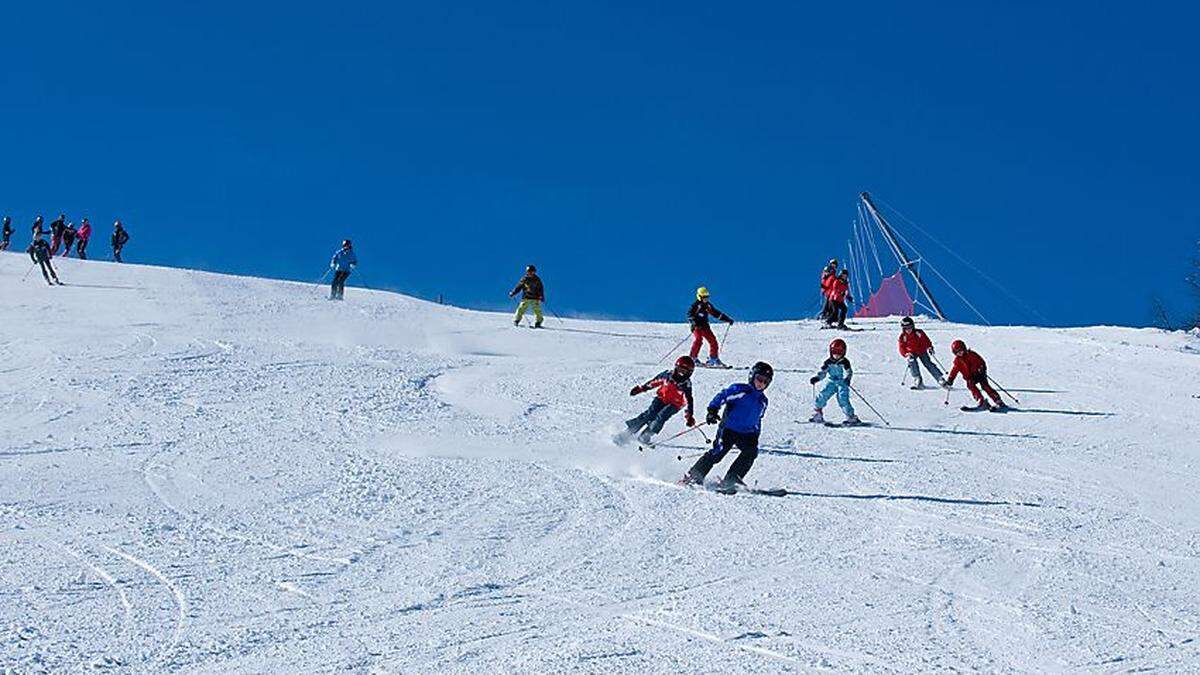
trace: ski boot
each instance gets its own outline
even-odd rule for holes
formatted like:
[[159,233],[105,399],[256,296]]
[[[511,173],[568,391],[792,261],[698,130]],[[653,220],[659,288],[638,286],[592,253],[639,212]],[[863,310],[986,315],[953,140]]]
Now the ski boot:
[[723,494],[735,494],[745,487],[745,484],[741,481],[735,478],[731,478],[727,476],[717,483],[713,491]]
[[809,422],[814,423],[822,424],[826,421],[823,416],[823,411],[820,409],[815,409],[813,415],[809,418]]
[[633,431],[627,428],[626,428],[613,436],[611,440],[615,444],[621,446],[628,444],[631,440],[633,436]]
[[922,380],[918,379],[914,384],[910,386],[910,389],[915,391],[924,390],[925,388]]
[[705,367],[716,368],[724,368],[727,366],[717,357],[710,357],[704,364]]
[[677,482],[677,485],[684,487],[703,487],[705,478],[706,477],[690,470]]
[[651,445],[652,443],[653,434],[648,431],[643,431],[637,438],[638,442],[642,445]]
[[981,399],[973,406],[962,406],[959,410],[966,412],[970,412],[985,411],[990,410],[990,406],[983,400]]
[[850,415],[843,421],[842,426],[860,426],[864,424],[860,418],[853,414]]
[[991,406],[990,411],[1000,413],[1008,412],[1010,408],[1003,402],[1001,402]]

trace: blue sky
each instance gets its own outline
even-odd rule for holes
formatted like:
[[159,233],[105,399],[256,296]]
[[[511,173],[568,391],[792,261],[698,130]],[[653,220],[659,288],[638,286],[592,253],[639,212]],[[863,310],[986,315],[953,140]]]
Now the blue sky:
[[[276,277],[316,279],[342,237],[353,237],[362,263],[357,281],[478,307],[499,307],[526,262],[539,264],[556,312],[679,320],[697,284],[709,285],[718,306],[743,319],[791,318],[812,310],[817,271],[830,256],[843,257],[858,191],[871,190],[997,281],[1027,307],[1009,299],[900,221],[896,223],[993,323],[1147,324],[1154,294],[1179,314],[1192,303],[1181,281],[1200,235],[1200,213],[1191,203],[1200,191],[1200,92],[1195,84],[1200,52],[1193,34],[1200,10],[1189,4],[1033,3],[665,3],[71,3],[46,2],[6,7],[0,124],[0,210],[13,216],[22,242],[34,214],[88,216],[106,233],[117,216],[131,229],[129,260]],[[951,318],[975,318],[943,289]]]

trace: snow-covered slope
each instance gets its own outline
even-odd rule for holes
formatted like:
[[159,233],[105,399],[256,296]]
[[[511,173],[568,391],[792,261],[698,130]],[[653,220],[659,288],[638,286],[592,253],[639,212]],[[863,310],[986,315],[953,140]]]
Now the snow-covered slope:
[[[35,274],[22,283],[27,257],[0,254],[0,557],[0,661],[22,672],[75,671],[92,665],[139,671],[638,672],[1050,670],[1200,669],[1200,477],[1200,361],[1194,336],[1119,328],[1058,330],[929,324],[940,353],[958,336],[987,356],[994,376],[1020,398],[1025,411],[1001,415],[960,413],[961,387],[948,408],[941,392],[904,389],[891,321],[847,335],[858,388],[892,422],[890,427],[831,429],[805,423],[813,392],[808,382],[832,335],[809,322],[739,324],[730,332],[725,360],[742,366],[763,358],[778,368],[753,482],[796,491],[782,498],[691,491],[671,486],[703,443],[696,433],[650,453],[610,445],[609,434],[650,401],[627,393],[686,331],[683,325],[550,320],[551,331],[518,330],[505,315],[467,311],[351,288],[345,304],[330,304],[314,286],[129,265],[59,263],[66,287],[49,289]],[[695,376],[700,403],[746,371],[700,371]]]

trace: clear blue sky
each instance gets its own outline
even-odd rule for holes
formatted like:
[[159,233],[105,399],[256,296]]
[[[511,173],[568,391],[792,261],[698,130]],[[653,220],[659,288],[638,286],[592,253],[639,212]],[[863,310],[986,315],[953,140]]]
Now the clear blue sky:
[[[527,261],[540,265],[552,308],[559,312],[680,320],[696,284],[708,284],[718,306],[743,319],[792,318],[812,309],[816,275],[829,256],[843,257],[857,193],[867,188],[908,215],[1031,306],[1041,319],[976,278],[932,244],[921,248],[995,322],[1147,324],[1154,293],[1179,312],[1191,304],[1181,281],[1200,234],[1200,167],[1199,10],[1191,3],[702,3],[692,2],[254,3],[22,3],[6,6],[0,115],[0,210],[13,216],[23,245],[33,214],[87,216],[106,234],[117,216],[131,229],[130,260],[293,279],[316,279],[343,236],[353,238],[361,260],[359,281],[471,306],[499,307]],[[951,318],[972,319],[960,302],[945,300]]]

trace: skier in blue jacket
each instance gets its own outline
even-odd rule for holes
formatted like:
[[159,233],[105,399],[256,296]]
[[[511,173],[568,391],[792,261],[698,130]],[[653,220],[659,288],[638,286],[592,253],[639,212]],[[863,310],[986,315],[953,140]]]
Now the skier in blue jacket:
[[[744,479],[757,458],[761,422],[767,410],[768,402],[765,391],[773,379],[773,367],[764,362],[758,362],[752,367],[747,383],[735,383],[725,388],[714,397],[708,406],[706,424],[720,423],[712,448],[698,459],[681,481],[683,485],[702,484],[710,470],[724,458],[731,448],[736,447],[741,453],[728,469],[719,489],[732,490],[744,484]],[[723,419],[719,411],[723,404],[725,408]]]
[[813,385],[828,376],[828,381],[817,395],[814,404],[814,412],[809,422],[824,423],[823,409],[835,392],[839,404],[846,416],[843,424],[847,426],[863,424],[856,415],[850,400],[850,384],[853,374],[850,362],[846,358],[847,346],[844,340],[837,338],[830,343],[829,350],[830,356],[823,364],[818,374],[809,380]]
[[340,300],[344,299],[345,282],[357,264],[357,260],[350,239],[343,240],[342,246],[332,257],[330,265],[334,272],[331,288],[330,300]]

